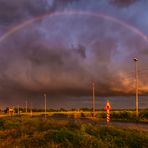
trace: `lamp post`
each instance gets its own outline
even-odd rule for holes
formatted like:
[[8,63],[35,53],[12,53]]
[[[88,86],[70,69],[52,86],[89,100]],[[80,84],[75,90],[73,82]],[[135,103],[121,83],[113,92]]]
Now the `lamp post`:
[[18,106],[18,115],[20,115],[19,104]]
[[93,118],[95,115],[95,82],[92,82],[92,86],[93,96],[92,104],[93,112]]
[[26,109],[25,108],[27,114],[28,109],[28,102],[26,100],[25,105],[26,105],[25,107]]
[[135,89],[136,93],[136,117],[140,116],[139,115],[138,110],[138,59],[136,58],[132,59],[135,61],[135,70],[136,84],[136,91]]
[[46,98],[46,94],[44,94],[45,107],[45,119],[46,117],[46,113],[47,105]]
[[32,107],[33,109],[32,105],[32,101],[31,103],[30,112],[31,118],[32,116]]

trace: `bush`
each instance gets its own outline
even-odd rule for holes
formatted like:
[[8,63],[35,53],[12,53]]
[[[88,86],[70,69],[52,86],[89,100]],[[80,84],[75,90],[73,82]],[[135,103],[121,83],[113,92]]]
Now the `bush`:
[[0,119],[0,130],[4,129],[5,121],[4,119]]
[[117,111],[113,111],[115,112],[111,112],[111,118],[114,119],[127,120],[135,120],[136,119],[136,115],[132,112],[128,111],[119,111],[121,112]]
[[140,119],[148,119],[148,110],[144,111],[141,111],[139,115]]

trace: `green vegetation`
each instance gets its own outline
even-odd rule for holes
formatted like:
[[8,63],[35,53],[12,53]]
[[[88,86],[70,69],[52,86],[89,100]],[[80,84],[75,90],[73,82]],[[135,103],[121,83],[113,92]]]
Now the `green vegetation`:
[[129,147],[134,148],[148,148],[148,133],[146,132],[129,129],[126,129],[109,126],[99,126],[95,124],[83,124],[78,122],[70,122],[62,120],[58,120],[37,118],[22,118],[15,117],[11,118],[0,118],[0,148],[11,148],[15,147],[24,148],[76,148],[116,148],[120,147],[125,148]]
[[[135,111],[129,110],[121,110],[119,111],[111,111],[111,119],[117,121],[143,121],[147,122],[148,120],[148,110],[143,110],[139,111],[139,117],[137,120]],[[100,112],[97,114],[98,119],[99,118],[106,118],[106,112],[104,111]]]
[[[148,123],[148,109],[143,109],[139,110],[139,116],[137,119],[135,112],[135,110],[129,110],[121,109],[119,110],[111,110],[111,119],[112,121],[135,122],[143,122]],[[48,116],[58,118],[92,118],[93,116],[92,111],[87,111],[87,108],[83,110],[67,110],[61,109],[56,111],[48,110],[47,112]],[[41,110],[33,110],[32,114],[28,111],[27,113],[23,111],[18,114],[19,113],[15,112],[14,116],[18,116],[22,117],[26,116],[38,116],[43,117],[44,115],[44,111],[42,112],[39,111]],[[102,120],[106,120],[106,111],[104,110],[100,110],[96,111],[96,116],[97,118]],[[1,113],[2,116],[9,116],[9,114],[7,113]]]

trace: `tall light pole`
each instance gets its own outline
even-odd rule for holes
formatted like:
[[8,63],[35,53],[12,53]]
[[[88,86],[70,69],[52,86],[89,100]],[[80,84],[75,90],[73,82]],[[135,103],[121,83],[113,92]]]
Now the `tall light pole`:
[[93,96],[92,104],[93,112],[93,118],[95,115],[95,82],[92,82],[92,86]]
[[20,114],[19,105],[18,106],[18,116]]
[[139,115],[138,110],[138,89],[139,91],[138,86],[138,59],[136,58],[132,59],[135,61],[135,70],[136,84],[136,117],[140,116]]
[[33,106],[32,108],[32,103],[31,101],[30,110],[30,114],[32,118],[32,110]]
[[28,104],[27,100],[25,103],[26,107],[25,105],[26,109],[26,114],[27,112]]
[[46,98],[46,94],[44,94],[45,107],[45,117],[46,119],[46,114],[47,104],[46,100],[47,102]]

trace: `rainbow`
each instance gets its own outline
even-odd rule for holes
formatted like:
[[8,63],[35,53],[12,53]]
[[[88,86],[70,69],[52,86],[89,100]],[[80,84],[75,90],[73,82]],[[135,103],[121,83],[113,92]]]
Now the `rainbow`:
[[21,23],[18,25],[14,27],[9,30],[3,35],[0,38],[0,42],[2,42],[3,41],[16,32],[22,29],[35,22],[43,19],[47,17],[66,16],[64,15],[68,16],[71,15],[88,16],[92,17],[101,18],[107,20],[122,26],[123,27],[135,33],[141,37],[141,38],[147,42],[148,40],[148,36],[144,34],[144,33],[134,26],[131,25],[121,20],[111,16],[100,13],[89,12],[85,11],[71,11],[73,10],[69,11],[60,12],[46,13],[46,14],[39,16],[35,17],[22,23]]

